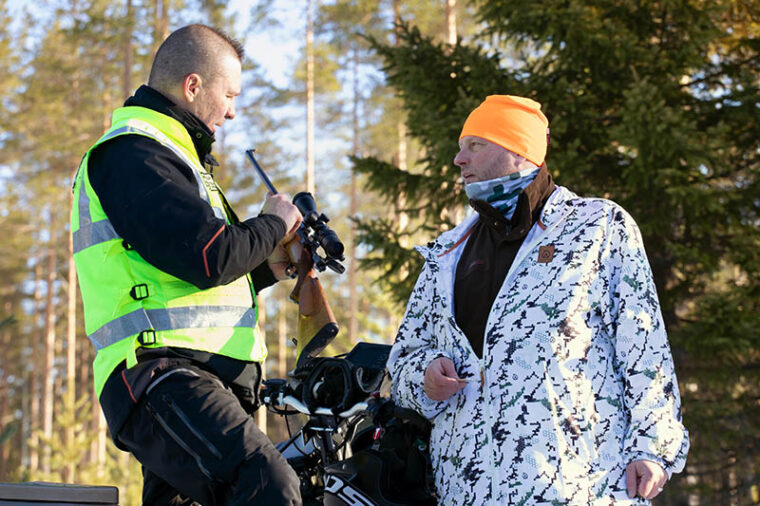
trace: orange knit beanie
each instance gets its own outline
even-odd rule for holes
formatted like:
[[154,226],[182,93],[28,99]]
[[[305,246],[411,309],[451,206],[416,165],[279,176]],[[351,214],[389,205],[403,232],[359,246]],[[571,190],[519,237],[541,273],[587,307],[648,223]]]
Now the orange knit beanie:
[[541,111],[541,105],[531,99],[508,95],[490,95],[475,109],[470,114],[466,120],[459,138],[466,136],[477,136],[492,142],[522,156],[533,163],[540,166],[545,158],[548,141],[548,120]]

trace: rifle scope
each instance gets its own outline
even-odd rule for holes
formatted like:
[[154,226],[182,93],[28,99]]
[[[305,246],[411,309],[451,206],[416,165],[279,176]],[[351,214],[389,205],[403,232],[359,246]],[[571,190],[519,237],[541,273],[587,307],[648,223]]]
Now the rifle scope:
[[314,238],[318,244],[322,247],[329,258],[343,260],[344,246],[335,232],[325,224],[330,220],[325,214],[316,212],[316,203],[312,195],[308,192],[299,192],[293,198],[292,202],[298,209],[303,217],[304,224],[314,231]]

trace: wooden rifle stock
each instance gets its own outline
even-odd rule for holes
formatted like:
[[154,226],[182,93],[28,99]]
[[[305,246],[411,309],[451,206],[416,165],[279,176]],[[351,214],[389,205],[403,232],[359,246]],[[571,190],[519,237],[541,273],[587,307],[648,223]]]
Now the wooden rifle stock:
[[[322,351],[337,335],[339,328],[328,302],[323,288],[314,271],[312,254],[307,247],[297,248],[301,237],[297,236],[286,245],[290,261],[296,263],[298,280],[290,296],[291,300],[298,303],[299,309],[296,344],[297,348],[296,370]],[[264,171],[258,163],[254,155],[255,150],[249,149],[246,154],[272,195],[278,193],[276,189]],[[299,235],[303,235],[304,243],[310,242],[301,228]],[[315,205],[311,194],[303,192],[307,195],[311,205]],[[321,220],[328,221],[323,214]],[[304,212],[299,208],[300,213]]]
[[[310,359],[318,355],[333,339],[337,335],[339,328],[336,320],[327,300],[324,290],[314,270],[311,256],[306,249],[302,249],[296,266],[298,275],[296,284],[290,295],[290,299],[298,304],[299,308],[298,314],[297,337],[296,345],[297,349],[297,357],[296,368],[300,367]],[[298,254],[298,249],[294,246],[299,239],[297,236],[287,247],[291,258],[295,258]]]

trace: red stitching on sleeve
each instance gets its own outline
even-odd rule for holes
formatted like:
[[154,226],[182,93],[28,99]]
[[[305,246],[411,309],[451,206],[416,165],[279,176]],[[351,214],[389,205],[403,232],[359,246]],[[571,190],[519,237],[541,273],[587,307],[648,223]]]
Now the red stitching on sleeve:
[[205,270],[207,277],[210,277],[210,273],[208,264],[207,255],[207,250],[224,229],[226,225],[222,225],[216,233],[205,246],[202,251],[203,260],[204,264]]

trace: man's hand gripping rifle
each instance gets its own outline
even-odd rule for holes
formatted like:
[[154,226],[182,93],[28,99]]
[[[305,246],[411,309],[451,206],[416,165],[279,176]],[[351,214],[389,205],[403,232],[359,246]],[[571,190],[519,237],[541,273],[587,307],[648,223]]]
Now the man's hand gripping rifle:
[[[319,354],[337,335],[339,328],[328,302],[323,288],[315,272],[315,268],[321,272],[328,268],[338,273],[342,273],[346,270],[342,264],[344,247],[335,233],[326,224],[329,220],[325,214],[317,212],[315,200],[309,192],[300,192],[294,196],[293,203],[304,217],[295,239],[286,247],[293,263],[287,271],[291,277],[297,277],[297,282],[290,295],[290,299],[299,305],[297,336],[297,355],[296,370],[302,366],[312,358]],[[279,193],[257,161],[253,149],[245,151],[262,180],[272,194]],[[299,241],[302,248],[300,252],[295,245]],[[319,248],[324,252],[324,256],[319,254]]]

